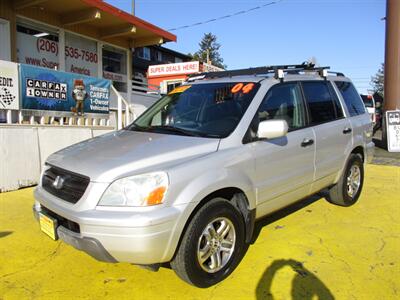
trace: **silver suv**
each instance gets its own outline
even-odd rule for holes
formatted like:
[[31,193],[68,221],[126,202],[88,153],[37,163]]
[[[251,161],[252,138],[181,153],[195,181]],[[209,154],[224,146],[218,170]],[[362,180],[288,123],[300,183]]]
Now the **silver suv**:
[[101,261],[114,262],[128,262],[157,269],[162,263],[169,263],[181,279],[198,287],[208,287],[226,278],[238,265],[251,241],[256,220],[299,200],[325,189],[328,201],[338,205],[350,206],[358,200],[362,189],[365,163],[371,159],[374,145],[371,140],[372,123],[360,97],[350,80],[340,73],[328,73],[327,69],[304,65],[266,67],[206,74],[192,78],[155,103],[134,122],[122,130],[76,144],[53,154],[46,161],[39,186],[35,190],[34,212],[42,230],[54,239],[58,238]]

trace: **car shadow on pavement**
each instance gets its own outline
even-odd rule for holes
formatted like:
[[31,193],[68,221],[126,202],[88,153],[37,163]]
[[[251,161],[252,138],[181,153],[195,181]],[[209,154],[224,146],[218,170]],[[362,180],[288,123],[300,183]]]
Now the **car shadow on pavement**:
[[256,300],[271,300],[275,299],[272,293],[271,288],[274,277],[280,269],[289,266],[296,273],[292,281],[291,292],[291,300],[309,300],[313,299],[326,300],[331,300],[335,299],[333,295],[323,282],[310,271],[305,268],[302,263],[292,259],[281,259],[279,260],[275,260],[265,271],[259,281],[256,290]]
[[255,243],[263,227],[264,227],[295,212],[302,209],[326,196],[323,192],[319,193],[303,199],[282,209],[279,210],[256,221],[255,225],[252,239],[251,244]]
[[1,232],[0,230],[0,238],[6,237],[7,236],[13,233],[12,231],[5,231]]

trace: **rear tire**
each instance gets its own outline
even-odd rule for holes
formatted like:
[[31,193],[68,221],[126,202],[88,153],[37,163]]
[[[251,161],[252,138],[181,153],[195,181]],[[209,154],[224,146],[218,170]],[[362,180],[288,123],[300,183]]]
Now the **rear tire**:
[[347,161],[346,166],[337,184],[330,188],[327,196],[327,200],[332,203],[341,206],[350,206],[356,203],[361,193],[363,185],[364,177],[364,167],[363,162],[360,156],[356,154],[352,153]]
[[245,242],[245,225],[241,214],[228,200],[221,198],[215,198],[206,203],[192,218],[184,234],[176,254],[174,258],[171,262],[171,266],[178,276],[188,283],[201,288],[209,287],[221,281],[231,274],[241,260],[247,248]]

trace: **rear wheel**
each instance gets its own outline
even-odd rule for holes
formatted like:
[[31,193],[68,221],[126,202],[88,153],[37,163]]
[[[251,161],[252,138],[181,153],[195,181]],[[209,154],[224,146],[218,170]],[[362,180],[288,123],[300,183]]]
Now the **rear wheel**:
[[352,153],[349,158],[344,171],[340,179],[337,184],[329,189],[328,199],[331,203],[342,206],[350,206],[356,203],[361,193],[363,185],[364,175],[364,171],[363,162],[360,156],[356,154]]
[[172,267],[179,277],[190,284],[203,288],[211,286],[221,281],[229,275],[236,267],[240,261],[245,251],[245,246],[244,223],[243,218],[239,211],[227,200],[222,198],[215,198],[204,205],[194,216],[190,222],[175,256],[171,264]]

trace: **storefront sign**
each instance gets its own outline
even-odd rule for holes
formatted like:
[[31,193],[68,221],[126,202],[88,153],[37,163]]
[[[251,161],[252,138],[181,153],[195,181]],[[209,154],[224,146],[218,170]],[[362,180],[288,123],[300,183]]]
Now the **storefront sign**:
[[109,114],[110,88],[111,84],[109,80],[102,79],[69,73],[50,70],[24,65],[20,65],[20,77],[22,96],[22,109],[33,110],[38,110],[44,112],[63,112],[73,114]]
[[216,72],[223,71],[225,70],[219,67],[217,67],[213,65],[205,63],[202,63],[203,69],[202,67],[202,72]]
[[148,77],[162,76],[169,75],[186,74],[190,74],[199,72],[199,65],[200,65],[198,61],[192,61],[194,62],[177,63],[171,64],[157,65],[149,66],[148,73]]
[[105,71],[103,71],[103,78],[108,79],[112,81],[122,82],[123,83],[127,83],[127,76],[123,74],[116,73]]
[[0,60],[0,109],[4,109],[17,110],[19,109],[19,83],[18,68],[18,64]]
[[400,152],[400,110],[397,110],[393,111],[386,111],[387,128],[388,146],[388,151],[391,152]]

